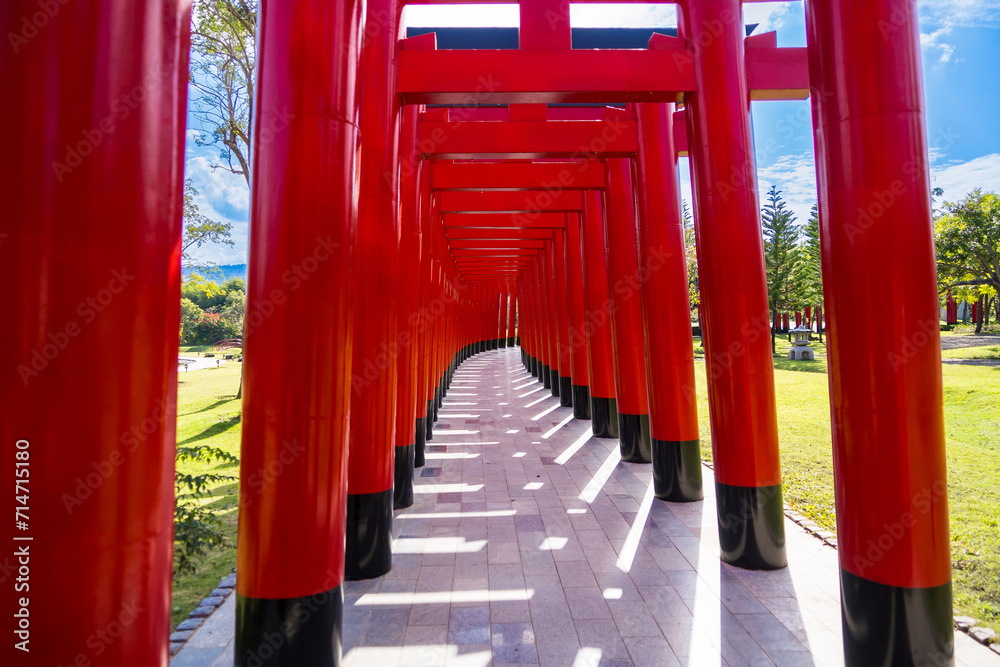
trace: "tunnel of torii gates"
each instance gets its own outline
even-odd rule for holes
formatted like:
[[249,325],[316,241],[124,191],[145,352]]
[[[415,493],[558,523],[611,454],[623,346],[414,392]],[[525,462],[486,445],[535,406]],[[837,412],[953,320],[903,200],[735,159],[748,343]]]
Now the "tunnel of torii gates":
[[[775,35],[745,29],[739,0],[682,1],[677,31],[570,30],[566,0],[521,3],[519,32],[441,30],[400,39],[400,0],[261,0],[252,149],[251,225],[242,417],[235,664],[334,665],[341,660],[342,581],[376,577],[390,570],[392,510],[412,504],[414,473],[457,364],[481,351],[519,344],[523,365],[603,438],[619,438],[623,461],[651,463],[656,497],[676,503],[702,499],[688,287],[678,191],[678,155],[690,159],[721,558],[737,568],[766,569],[786,566],[775,398],[750,101],[811,98],[818,178],[845,656],[850,665],[951,664],[953,651],[949,543],[936,292],[918,30],[915,0],[806,0],[807,48],[778,48]],[[3,616],[31,639],[29,655],[5,641],[2,664],[166,665],[170,611],[182,189],[191,0],[148,0],[132,4],[95,0],[67,5],[0,57],[0,90],[17,91],[3,107],[5,217],[0,233],[0,283],[13,287],[0,345],[9,355],[0,410],[4,479],[30,477],[30,512],[7,494],[14,561],[31,568],[30,593],[3,595]],[[18,0],[0,5],[2,33],[21,35],[37,3]],[[96,631],[125,626],[120,637],[92,651]],[[14,528],[18,507],[31,521]]]

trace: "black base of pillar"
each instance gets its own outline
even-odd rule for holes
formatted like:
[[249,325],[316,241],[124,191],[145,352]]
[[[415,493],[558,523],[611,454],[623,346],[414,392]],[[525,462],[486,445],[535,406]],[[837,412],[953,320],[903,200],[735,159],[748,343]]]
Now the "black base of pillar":
[[618,418],[616,398],[604,398],[591,396],[591,416],[593,437],[601,438],[618,438],[619,434],[618,429]]
[[544,388],[551,388],[551,372],[546,364],[541,365],[541,379]]
[[[435,389],[435,407],[441,407],[443,398],[443,387],[442,389],[443,379]],[[436,420],[436,414],[435,416],[435,422]]]
[[573,385],[571,390],[572,396],[572,402],[575,419],[590,419],[591,415],[590,408],[590,403],[589,386]]
[[515,347],[516,345],[515,338],[511,337],[509,337],[505,340],[507,340],[507,346],[510,347]]
[[573,391],[572,378],[559,376],[560,386],[559,393],[561,407],[573,407]]
[[885,665],[923,667],[954,665],[954,630],[952,612],[952,583],[930,588],[902,588],[868,580],[842,569],[841,576],[842,620],[845,664],[862,667]]
[[751,570],[766,570],[784,568],[787,564],[785,547],[783,506],[781,485],[762,487],[739,487],[716,482],[717,508],[720,542],[721,560],[731,565]]
[[431,441],[433,438],[433,422],[435,418],[435,413],[436,413],[433,400],[427,400],[427,417],[424,418],[426,427],[425,436],[425,441]]
[[425,466],[425,456],[426,434],[427,427],[425,418],[417,418],[415,422],[414,466],[415,468],[419,468]]
[[385,574],[391,569],[391,546],[393,489],[366,494],[348,494],[347,503],[345,564],[345,579],[351,581],[375,578]]
[[648,415],[632,415],[619,412],[618,417],[621,458],[622,462],[637,463],[650,463],[652,459],[651,448],[651,435]]
[[393,510],[405,509],[413,505],[414,499],[413,483],[415,462],[415,445],[395,446],[393,501]]
[[527,370],[533,377],[538,378],[537,360],[533,357],[528,357],[527,362]]
[[700,452],[700,440],[682,441],[663,441],[653,438],[652,443],[652,465],[655,497],[661,500],[672,502],[689,502],[703,499],[703,495]]
[[550,367],[549,374],[550,383],[546,386],[550,389],[552,396],[558,397],[560,394],[560,376],[558,370],[552,370]]
[[342,663],[342,648],[343,591],[339,584],[334,588],[317,594],[298,598],[264,599],[245,597],[237,593],[236,602],[235,667],[294,667],[302,665],[321,667],[336,667]]

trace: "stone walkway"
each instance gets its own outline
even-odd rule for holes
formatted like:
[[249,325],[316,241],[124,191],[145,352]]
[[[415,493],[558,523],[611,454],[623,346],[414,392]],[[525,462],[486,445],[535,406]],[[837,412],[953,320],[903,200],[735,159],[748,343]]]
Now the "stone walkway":
[[[706,500],[691,504],[667,504],[652,498],[650,466],[620,463],[616,440],[590,438],[589,421],[579,421],[522,369],[518,348],[490,351],[467,360],[457,372],[426,454],[427,466],[418,472],[414,506],[397,514],[394,569],[382,579],[345,584],[344,664],[353,666],[468,665],[618,666],[635,665],[841,665],[842,656],[836,552],[790,521],[785,522],[790,567],[776,572],[748,572],[720,564],[711,470],[704,468]],[[234,599],[232,595],[171,662],[174,667],[230,667],[233,663]],[[961,633],[956,634],[958,665],[999,667],[1000,657]]]

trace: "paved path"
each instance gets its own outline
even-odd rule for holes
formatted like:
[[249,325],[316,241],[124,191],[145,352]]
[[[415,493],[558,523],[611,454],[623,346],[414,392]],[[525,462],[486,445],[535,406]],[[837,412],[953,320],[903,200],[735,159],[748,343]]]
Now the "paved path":
[[[668,504],[655,500],[650,492],[651,472],[648,466],[620,463],[616,440],[591,439],[588,421],[578,421],[522,369],[517,348],[489,352],[469,359],[458,371],[427,452],[427,466],[418,473],[414,506],[397,514],[394,569],[382,579],[345,584],[345,665],[366,666],[539,664],[563,667],[647,665],[841,665],[842,656],[836,552],[786,519],[789,568],[774,572],[746,572],[719,563],[711,469],[704,469],[707,499],[695,504]],[[233,659],[233,595],[173,660],[174,667],[230,667]],[[962,634],[957,634],[959,665],[998,667],[1000,658]]]
[[945,350],[970,347],[975,347],[996,345],[1000,345],[1000,335],[992,334],[994,335],[985,334],[987,335],[941,335],[941,341],[942,349]]

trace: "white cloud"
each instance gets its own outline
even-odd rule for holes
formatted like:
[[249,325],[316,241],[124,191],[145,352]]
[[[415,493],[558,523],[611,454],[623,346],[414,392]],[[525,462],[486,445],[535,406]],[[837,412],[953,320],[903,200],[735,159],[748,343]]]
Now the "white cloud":
[[219,264],[241,264],[247,261],[249,225],[249,190],[243,177],[221,169],[212,170],[209,160],[201,155],[188,158],[185,165],[185,178],[190,178],[200,195],[196,198],[200,213],[218,221],[232,223],[231,237],[236,244],[232,247],[221,245],[207,245],[192,250],[193,257],[199,260],[215,262]]
[[929,27],[949,26],[978,28],[987,27],[1000,27],[1000,0],[919,0],[918,7],[921,24]]
[[762,205],[771,186],[775,185],[781,191],[781,195],[788,206],[796,215],[800,224],[804,224],[809,218],[811,209],[817,198],[816,171],[812,152],[805,152],[795,155],[786,155],[779,158],[767,167],[758,167],[758,185]]
[[944,191],[944,199],[948,201],[956,201],[961,199],[973,189],[978,188],[988,191],[1000,192],[1000,154],[994,153],[963,162],[957,161],[951,161],[945,164],[931,167],[931,183],[933,187],[941,187]]
[[755,33],[761,33],[780,29],[784,24],[786,18],[794,12],[803,13],[802,2],[765,2],[761,3],[748,3],[743,5],[744,20],[747,24],[760,23]]
[[936,62],[940,63],[946,63],[950,61],[955,50],[955,46],[945,42],[941,39],[952,31],[952,26],[946,26],[929,33],[921,33],[920,38],[922,46],[926,49],[932,51],[936,50],[940,52]]

